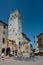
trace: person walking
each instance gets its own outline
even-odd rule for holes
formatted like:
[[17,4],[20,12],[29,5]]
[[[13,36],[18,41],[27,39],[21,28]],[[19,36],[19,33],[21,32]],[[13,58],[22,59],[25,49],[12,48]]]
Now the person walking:
[[4,53],[2,53],[1,56],[2,60],[4,60]]

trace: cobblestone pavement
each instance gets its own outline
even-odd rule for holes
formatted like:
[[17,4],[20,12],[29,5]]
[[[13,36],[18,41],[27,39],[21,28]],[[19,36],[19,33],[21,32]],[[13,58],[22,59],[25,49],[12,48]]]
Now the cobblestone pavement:
[[0,57],[0,65],[43,65],[43,56],[38,56],[38,60],[34,62],[35,61],[22,61],[16,60],[18,61],[11,59],[13,58],[6,57],[3,61]]

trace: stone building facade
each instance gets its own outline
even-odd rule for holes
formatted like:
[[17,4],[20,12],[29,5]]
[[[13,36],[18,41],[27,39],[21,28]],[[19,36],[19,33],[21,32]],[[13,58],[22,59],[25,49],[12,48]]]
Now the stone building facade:
[[23,33],[22,32],[22,22],[21,15],[19,10],[16,10],[10,14],[10,16],[8,24],[7,24],[2,21],[0,21],[0,53],[3,52],[6,54],[4,55],[9,55],[11,51],[12,53],[13,51],[13,53],[15,56],[18,55],[19,50],[21,52],[30,52],[30,39],[28,39],[26,35]]
[[30,52],[30,39],[23,33],[22,32],[23,39],[23,43],[21,45],[21,52]]
[[0,19],[0,55],[1,53],[1,52],[5,52],[7,40],[7,31],[8,25],[2,21]]
[[43,55],[43,33],[42,33],[38,35],[37,36],[37,42],[39,50],[39,54],[42,55]]

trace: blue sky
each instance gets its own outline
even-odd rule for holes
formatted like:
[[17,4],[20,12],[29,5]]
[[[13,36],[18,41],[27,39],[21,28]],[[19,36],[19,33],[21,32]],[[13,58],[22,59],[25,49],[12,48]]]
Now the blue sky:
[[10,13],[16,9],[19,9],[21,13],[22,19],[22,27],[23,31],[27,36],[27,37],[31,39],[33,45],[34,47],[34,40],[33,36],[38,34],[43,33],[43,0],[0,0],[0,20],[4,21],[4,22],[8,23],[8,21]]

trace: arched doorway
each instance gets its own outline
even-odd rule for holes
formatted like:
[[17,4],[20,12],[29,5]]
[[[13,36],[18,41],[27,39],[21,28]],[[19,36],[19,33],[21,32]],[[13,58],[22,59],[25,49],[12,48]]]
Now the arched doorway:
[[2,48],[2,49],[1,53],[5,53],[5,48]]
[[15,50],[15,56],[17,56],[17,50]]
[[6,56],[10,54],[10,49],[9,46],[6,50]]

